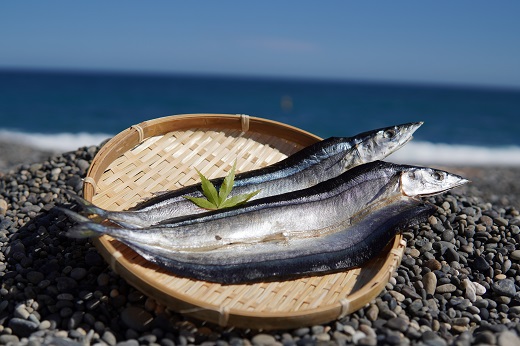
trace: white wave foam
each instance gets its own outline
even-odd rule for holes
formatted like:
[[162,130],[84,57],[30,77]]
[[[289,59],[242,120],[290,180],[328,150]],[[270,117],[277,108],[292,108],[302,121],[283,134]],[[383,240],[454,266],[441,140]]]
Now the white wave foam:
[[84,132],[80,133],[63,133],[53,134],[29,133],[14,131],[0,129],[0,140],[7,141],[15,143],[19,143],[42,150],[57,152],[63,152],[72,151],[84,146],[99,145],[100,143],[113,135],[108,134],[98,133],[93,134]]
[[503,166],[520,166],[520,147],[516,146],[500,147],[485,147],[465,145],[440,144],[435,143],[414,141],[409,143],[401,149],[388,157],[389,161],[401,163],[423,165],[428,165],[432,164],[456,166],[488,166],[492,165]]

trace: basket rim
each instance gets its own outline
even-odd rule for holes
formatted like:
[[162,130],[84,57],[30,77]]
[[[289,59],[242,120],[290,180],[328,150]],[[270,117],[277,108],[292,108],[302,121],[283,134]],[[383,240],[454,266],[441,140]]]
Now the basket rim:
[[[101,176],[104,170],[100,165],[109,159],[114,159],[126,151],[141,143],[144,139],[158,135],[163,135],[173,128],[177,131],[188,129],[195,123],[199,124],[198,127],[205,127],[210,128],[217,125],[221,126],[226,125],[230,129],[235,129],[245,131],[257,131],[274,126],[286,130],[285,139],[290,140],[298,140],[302,135],[317,141],[323,139],[318,136],[294,126],[273,120],[241,114],[199,113],[190,113],[188,114],[171,115],[144,121],[138,124],[131,126],[120,132],[106,142],[93,160],[86,174],[86,184],[83,189],[84,197],[93,197],[95,193],[95,183]],[[313,144],[305,142],[304,144]]]
[[[139,277],[132,269],[132,263],[123,256],[114,256],[114,252],[119,252],[110,241],[118,241],[104,235],[93,242],[114,271],[120,275],[133,286],[167,306],[171,305],[156,297],[158,291],[174,300],[195,308],[200,308],[204,319],[209,320],[207,312],[215,313],[216,317],[210,321],[222,325],[234,325],[240,327],[251,327],[251,325],[262,325],[262,329],[275,329],[323,323],[353,312],[361,308],[380,293],[401,261],[404,251],[404,240],[400,234],[391,243],[391,250],[385,253],[381,269],[387,269],[384,273],[380,270],[360,288],[341,301],[319,306],[308,310],[259,312],[237,309],[233,307],[224,312],[225,316],[212,305],[178,291],[172,296],[163,282],[152,282],[151,277]],[[149,137],[164,135],[172,131],[181,131],[196,128],[216,129],[221,128],[255,132],[261,132],[274,126],[281,129],[286,141],[296,141],[305,146],[322,139],[311,133],[277,121],[244,115],[197,113],[189,114],[172,115],[144,121],[122,131],[105,143],[93,160],[83,186],[84,198],[91,202],[95,194],[96,184],[109,164],[125,152],[135,147]],[[196,311],[187,314],[201,319],[201,313]],[[245,317],[248,321],[239,321]],[[284,324],[283,327],[279,325],[282,320]],[[368,292],[363,288],[368,287]]]

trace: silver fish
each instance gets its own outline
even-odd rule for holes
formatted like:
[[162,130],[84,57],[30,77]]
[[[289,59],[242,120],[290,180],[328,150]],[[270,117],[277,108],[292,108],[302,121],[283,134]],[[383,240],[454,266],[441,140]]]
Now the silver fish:
[[[70,211],[64,212],[81,223],[69,231],[69,236],[80,237],[107,234],[121,241],[150,258],[160,254],[161,258],[166,258],[164,254],[171,253],[172,262],[176,253],[195,253],[204,254],[233,246],[255,246],[267,242],[287,242],[288,246],[296,239],[317,238],[344,231],[371,216],[375,211],[393,204],[423,196],[438,194],[468,182],[462,177],[439,170],[428,168],[374,161],[352,168],[339,176],[306,189],[256,200],[241,208],[221,210],[164,221],[160,224],[143,229],[119,228],[107,226],[93,222]],[[247,257],[248,251],[237,251],[236,256]],[[372,229],[365,229],[370,233]]]
[[299,238],[283,241],[267,241],[253,244],[225,247],[203,252],[174,252],[134,242],[131,247],[147,260],[167,269],[176,275],[225,284],[237,284],[293,278],[309,275],[335,272],[361,266],[381,253],[394,236],[401,231],[423,222],[436,211],[437,207],[431,204],[426,204],[416,199],[405,198],[375,210],[344,230],[327,234],[321,237]]
[[[267,167],[237,174],[230,197],[237,195],[260,191],[252,200],[307,188],[321,182],[335,177],[347,170],[360,164],[384,158],[400,148],[412,138],[412,134],[421,126],[423,122],[414,122],[365,132],[352,137],[332,137],[307,147],[285,159]],[[186,215],[201,213],[207,211],[187,200],[183,196],[203,197],[200,184],[190,186],[160,194],[141,203],[130,210],[124,211],[109,211],[98,207],[74,194],[69,193],[82,207],[85,214],[97,214],[100,218],[108,219],[125,227],[140,228],[159,223],[163,220]],[[211,180],[215,186],[220,186],[224,178],[219,178]]]

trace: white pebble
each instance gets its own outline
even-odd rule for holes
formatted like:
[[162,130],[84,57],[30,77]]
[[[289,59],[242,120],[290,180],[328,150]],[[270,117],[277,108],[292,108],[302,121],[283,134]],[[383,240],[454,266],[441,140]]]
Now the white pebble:
[[465,279],[463,282],[463,287],[465,287],[465,294],[466,298],[470,300],[471,302],[475,302],[477,298],[476,292],[476,288],[473,282],[472,283],[469,279]]
[[482,285],[476,282],[473,282],[474,286],[475,284],[476,294],[479,295],[484,295],[486,292],[486,288]]
[[353,335],[352,336],[352,340],[354,344],[357,344],[359,340],[367,336],[364,332],[359,331],[355,331]]
[[345,325],[344,328],[344,333],[347,334],[351,335],[352,337],[356,332],[356,331],[353,327],[349,325]]

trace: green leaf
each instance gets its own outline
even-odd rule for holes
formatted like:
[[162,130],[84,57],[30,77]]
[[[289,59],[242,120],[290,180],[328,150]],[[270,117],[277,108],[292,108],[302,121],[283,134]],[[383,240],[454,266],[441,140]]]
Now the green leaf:
[[228,174],[224,179],[220,187],[218,192],[214,185],[199,171],[197,171],[201,180],[202,192],[206,198],[187,196],[182,196],[191,201],[199,207],[204,209],[213,210],[234,207],[244,203],[260,192],[260,190],[251,193],[239,195],[228,198],[232,190],[234,183],[236,164],[236,159],[232,168]]
[[188,196],[182,196],[185,198],[189,200],[198,206],[198,207],[211,210],[215,210],[219,208],[218,207],[205,198],[196,197]]
[[254,196],[260,192],[260,190],[258,190],[251,193],[238,195],[227,199],[220,204],[218,208],[219,209],[228,208],[238,206],[245,203],[246,202]]
[[235,172],[236,166],[236,159],[230,171],[223,181],[221,187],[220,185],[219,194],[219,205],[224,202],[229,195],[233,187],[234,183]]
[[217,191],[215,187],[201,172],[197,170],[197,172],[199,175],[201,179],[201,184],[204,196],[206,197],[209,202],[218,207],[220,203],[219,198]]

